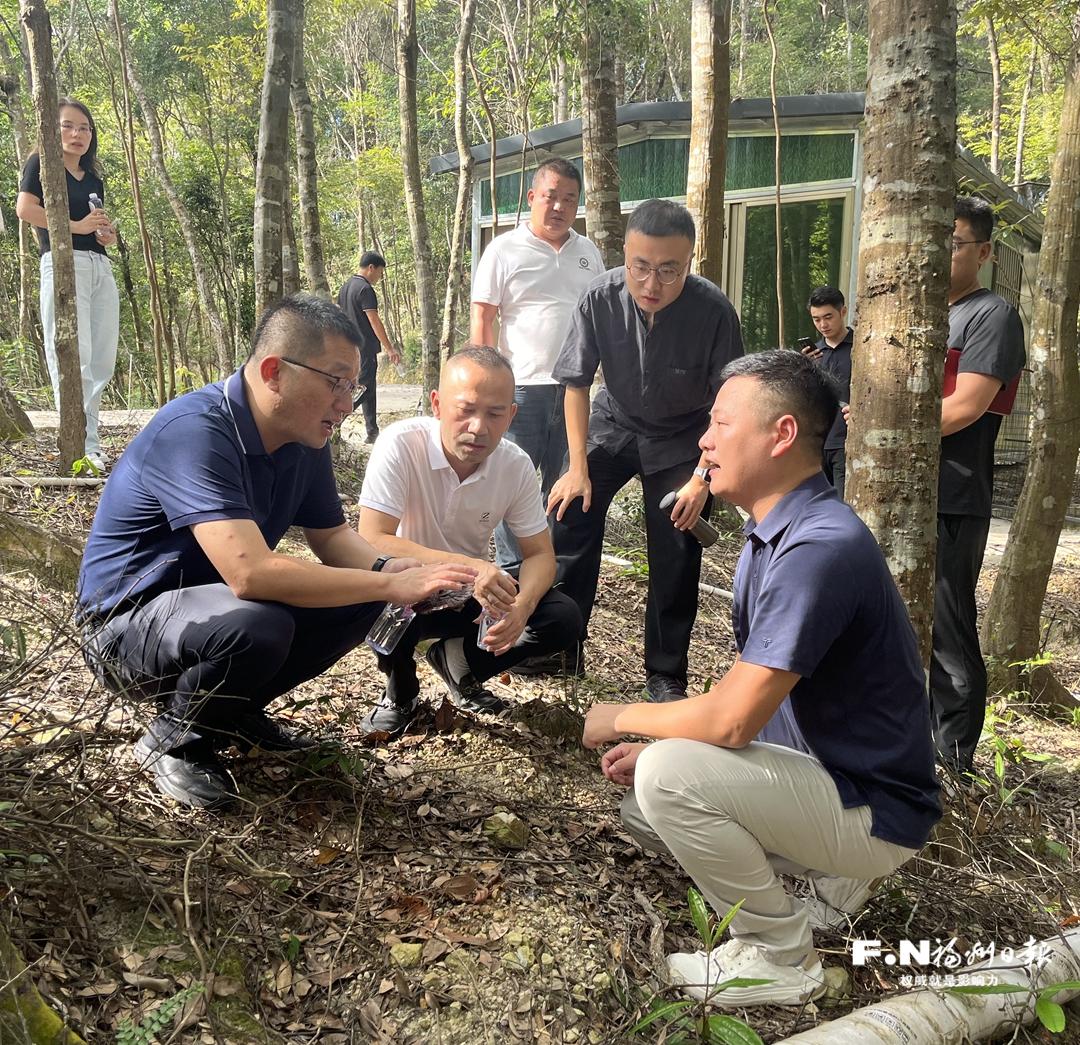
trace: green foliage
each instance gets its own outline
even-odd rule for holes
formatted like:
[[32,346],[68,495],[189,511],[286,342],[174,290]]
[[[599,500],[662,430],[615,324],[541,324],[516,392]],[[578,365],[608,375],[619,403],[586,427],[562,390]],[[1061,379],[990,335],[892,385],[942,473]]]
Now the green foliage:
[[154,1011],[146,1016],[136,1025],[127,1019],[121,1020],[117,1028],[116,1045],[150,1045],[165,1028],[177,1012],[192,998],[202,993],[204,989],[203,982],[198,982],[182,989],[163,1001]]
[[1063,991],[1080,992],[1080,981],[1059,981],[1034,990],[1025,985],[1005,983],[951,987],[945,989],[945,993],[963,996],[1026,995],[1033,998],[1035,1014],[1042,1026],[1050,1033],[1056,1034],[1065,1031],[1066,1022],[1064,1010],[1060,1004],[1052,999]]

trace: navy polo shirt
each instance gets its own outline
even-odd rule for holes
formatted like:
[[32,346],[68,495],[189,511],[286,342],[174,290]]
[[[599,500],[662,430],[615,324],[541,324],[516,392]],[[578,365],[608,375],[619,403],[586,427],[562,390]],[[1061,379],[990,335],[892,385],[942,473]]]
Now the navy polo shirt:
[[802,675],[789,696],[792,713],[806,745],[834,780],[844,807],[871,806],[873,836],[907,848],[920,849],[940,815],[928,699],[916,638],[905,607],[875,539],[851,508],[842,501],[820,472],[783,497],[758,525],[751,520],[743,529],[748,537],[735,574],[733,624],[742,661]]
[[248,404],[241,370],[229,378],[182,396],[163,407],[124,452],[106,483],[85,549],[78,586],[79,607],[85,612],[104,615],[117,608],[146,602],[163,592],[223,581],[192,535],[192,525],[224,519],[254,520],[272,550],[292,525],[324,530],[345,522],[332,470],[329,444],[318,450],[293,442],[267,455]]

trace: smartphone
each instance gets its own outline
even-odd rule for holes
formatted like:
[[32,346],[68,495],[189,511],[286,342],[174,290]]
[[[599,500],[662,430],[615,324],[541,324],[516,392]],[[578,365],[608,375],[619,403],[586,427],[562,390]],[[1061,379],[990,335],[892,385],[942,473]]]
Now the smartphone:
[[804,352],[808,349],[816,348],[816,343],[814,339],[807,337],[801,337],[797,339],[796,346],[800,352]]

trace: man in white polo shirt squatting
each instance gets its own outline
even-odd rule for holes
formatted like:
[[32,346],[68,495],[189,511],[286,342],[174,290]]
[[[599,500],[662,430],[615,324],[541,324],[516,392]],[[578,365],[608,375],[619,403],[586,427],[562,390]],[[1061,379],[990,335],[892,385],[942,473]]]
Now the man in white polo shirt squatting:
[[[477,266],[473,285],[470,340],[477,345],[496,346],[512,365],[516,380],[514,399],[518,409],[506,437],[526,451],[534,467],[540,470],[544,501],[563,468],[567,447],[563,410],[564,387],[552,378],[552,369],[569,327],[574,307],[588,284],[606,270],[596,245],[573,230],[581,189],[581,175],[573,164],[557,157],[538,166],[528,193],[529,219],[510,233],[496,237],[485,250]],[[520,561],[520,549],[507,527],[499,527],[495,533],[497,559],[504,568]],[[500,323],[497,343],[494,335],[496,315]]]
[[[384,557],[412,557],[424,563],[463,563],[477,569],[472,598],[462,608],[417,615],[391,655],[379,655],[380,669],[388,676],[384,694],[362,725],[365,730],[401,734],[416,713],[419,687],[413,656],[416,644],[424,638],[439,638],[426,653],[429,663],[445,683],[456,708],[498,715],[507,705],[483,687],[485,681],[523,659],[563,649],[576,640],[582,629],[581,615],[571,598],[550,590],[557,566],[534,467],[525,451],[502,439],[515,414],[514,374],[507,360],[495,348],[467,346],[449,359],[443,368],[439,389],[432,393],[433,417],[402,420],[384,429],[372,452],[361,489],[359,531]],[[521,546],[520,566],[507,573],[487,558],[492,531],[503,522]],[[495,620],[478,646],[478,620],[484,610]]]

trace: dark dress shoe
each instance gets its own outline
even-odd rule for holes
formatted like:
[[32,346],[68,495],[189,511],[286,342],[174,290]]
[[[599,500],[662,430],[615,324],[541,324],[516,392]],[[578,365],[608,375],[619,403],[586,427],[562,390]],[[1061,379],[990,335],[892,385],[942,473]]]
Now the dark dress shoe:
[[238,716],[232,732],[238,747],[246,750],[256,746],[267,752],[292,752],[310,750],[319,746],[319,740],[287,730],[276,720],[260,711],[248,713]]
[[231,776],[207,742],[197,741],[166,752],[157,749],[151,736],[147,734],[136,743],[134,751],[140,766],[153,774],[158,790],[186,806],[214,810],[226,808],[237,799],[237,788]]
[[452,703],[461,711],[497,715],[507,710],[509,705],[486,689],[468,673],[456,679],[447,664],[444,640],[434,643],[427,652],[426,658],[431,666],[444,682],[449,690]]
[[649,676],[646,685],[646,693],[649,700],[653,702],[670,702],[685,699],[687,695],[685,683],[669,675],[655,674]]

